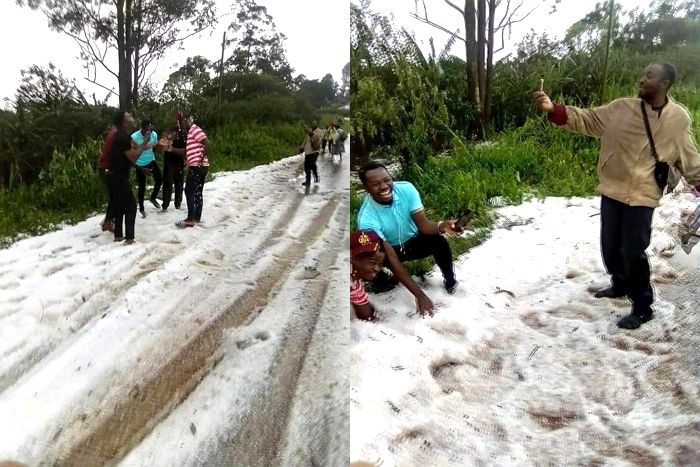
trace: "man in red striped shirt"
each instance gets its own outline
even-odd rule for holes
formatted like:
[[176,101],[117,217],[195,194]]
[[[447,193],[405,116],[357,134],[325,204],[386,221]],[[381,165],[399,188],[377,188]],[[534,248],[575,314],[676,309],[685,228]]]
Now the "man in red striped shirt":
[[192,227],[196,224],[201,222],[201,217],[203,205],[203,188],[209,165],[208,156],[208,142],[207,137],[203,130],[193,123],[192,117],[184,113],[178,114],[178,121],[183,128],[187,131],[187,143],[185,153],[186,157],[187,173],[185,192],[188,209],[187,219],[176,224],[181,227]]

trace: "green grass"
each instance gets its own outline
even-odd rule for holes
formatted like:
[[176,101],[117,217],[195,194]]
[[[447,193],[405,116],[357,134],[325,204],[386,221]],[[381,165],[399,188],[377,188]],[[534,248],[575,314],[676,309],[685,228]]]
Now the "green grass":
[[[593,194],[597,183],[596,165],[598,150],[597,140],[568,133],[541,119],[534,119],[518,130],[498,135],[494,140],[487,143],[471,144],[456,140],[451,151],[444,155],[428,157],[423,166],[412,165],[398,178],[411,181],[421,194],[428,218],[434,220],[455,219],[467,208],[474,211],[475,215],[470,227],[476,234],[470,237],[449,237],[454,257],[460,256],[488,238],[493,225],[494,218],[489,199],[500,196],[506,203],[515,204],[522,202],[524,195],[533,194],[539,197],[552,196],[587,196]],[[408,263],[407,268],[411,274],[421,276],[433,267],[432,258]],[[362,200],[354,186],[351,192],[351,228],[356,229],[356,215]]]

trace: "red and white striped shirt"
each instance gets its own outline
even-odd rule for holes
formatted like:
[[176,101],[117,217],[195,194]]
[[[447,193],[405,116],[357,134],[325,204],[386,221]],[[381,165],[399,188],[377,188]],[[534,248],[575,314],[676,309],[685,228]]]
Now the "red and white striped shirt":
[[368,303],[368,296],[365,290],[363,285],[362,280],[353,280],[351,276],[350,296],[350,300],[352,304],[359,305],[363,305]]
[[208,158],[204,154],[204,146],[202,143],[207,137],[201,128],[194,124],[192,124],[188,132],[186,151],[186,160],[187,166],[209,166]]

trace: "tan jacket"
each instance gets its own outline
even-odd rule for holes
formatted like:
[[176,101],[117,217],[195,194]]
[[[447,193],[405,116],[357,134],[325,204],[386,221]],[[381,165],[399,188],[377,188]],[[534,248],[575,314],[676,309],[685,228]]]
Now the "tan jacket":
[[[569,130],[600,138],[601,142],[600,156],[598,161],[599,193],[631,206],[658,207],[662,193],[653,176],[655,163],[646,132],[639,98],[620,98],[600,107],[589,109],[566,106],[567,123],[563,126]],[[691,185],[700,185],[700,156],[692,134],[691,118],[687,109],[669,98],[660,116],[645,103],[650,126],[659,158],[677,168]]]
[[321,141],[322,135],[321,130],[317,128],[318,129],[313,130],[311,137],[307,134],[302,145],[303,150],[305,154],[308,154],[319,151],[321,146]]

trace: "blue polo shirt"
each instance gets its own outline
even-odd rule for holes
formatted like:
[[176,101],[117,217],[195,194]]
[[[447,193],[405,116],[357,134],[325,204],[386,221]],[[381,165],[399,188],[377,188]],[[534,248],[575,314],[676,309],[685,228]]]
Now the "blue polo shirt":
[[[143,151],[135,163],[137,165],[143,167],[149,164],[155,160],[155,155],[152,148],[147,150]],[[143,144],[144,140],[144,136],[140,130],[135,132],[131,136],[132,140],[138,145]],[[151,131],[151,136],[149,144],[156,144],[158,140],[157,135],[155,131]]]
[[393,246],[401,245],[419,233],[418,229],[412,218],[412,214],[423,209],[422,201],[417,190],[410,182],[399,181],[393,183],[393,200],[391,205],[385,205],[378,203],[369,195],[365,197],[358,214],[358,229],[363,230],[373,230],[384,240],[389,242]]

